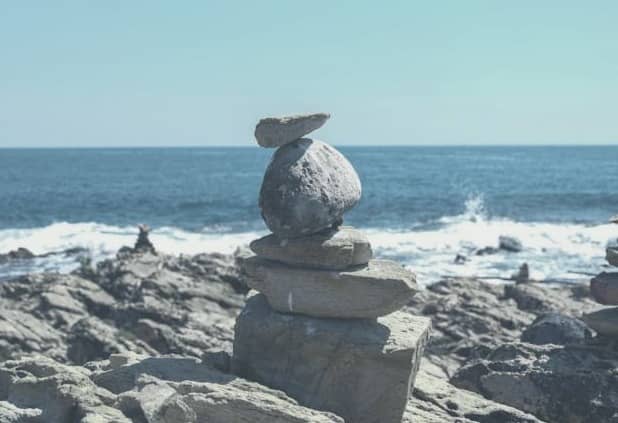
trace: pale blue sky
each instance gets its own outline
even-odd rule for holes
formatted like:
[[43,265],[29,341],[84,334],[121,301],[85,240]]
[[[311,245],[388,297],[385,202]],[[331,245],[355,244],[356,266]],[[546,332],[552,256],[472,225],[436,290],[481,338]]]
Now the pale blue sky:
[[409,1],[267,1],[40,1],[5,1],[0,3],[0,146],[102,146],[253,145],[253,127],[261,116],[310,111],[330,111],[334,117],[315,136],[335,144],[618,144],[618,1]]

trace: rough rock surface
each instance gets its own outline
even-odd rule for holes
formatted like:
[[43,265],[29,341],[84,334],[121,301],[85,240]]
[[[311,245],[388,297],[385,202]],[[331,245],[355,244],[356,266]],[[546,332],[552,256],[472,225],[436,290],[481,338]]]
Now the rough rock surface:
[[614,247],[611,247],[606,249],[606,259],[610,265],[618,267],[618,248]]
[[618,338],[618,307],[613,307],[609,308],[606,308],[582,315],[582,319],[586,324],[600,335],[606,336],[614,338]]
[[615,351],[596,347],[543,345],[544,346],[522,343],[504,344],[492,350],[485,359],[466,365],[457,372],[451,381],[457,386],[480,393],[486,397],[533,414],[542,419],[552,422],[582,423],[587,422],[618,422],[618,356]]
[[41,353],[60,361],[80,364],[88,361],[104,359],[111,353],[131,351],[153,354],[165,354],[174,353],[198,357],[210,349],[231,349],[234,319],[244,302],[245,287],[233,257],[218,255],[199,255],[191,257],[176,257],[146,254],[121,254],[117,259],[104,261],[95,269],[81,269],[92,281],[76,275],[40,274],[29,275],[0,283],[0,361],[18,357],[23,353]]
[[414,274],[395,262],[386,260],[371,260],[369,264],[342,271],[331,271],[294,268],[270,261],[264,260],[255,256],[244,260],[243,267],[249,276],[247,282],[250,287],[264,294],[272,308],[281,312],[302,314],[318,317],[349,318],[373,318],[391,313],[406,305],[418,289],[416,283]]
[[334,148],[320,141],[303,138],[287,144],[276,151],[265,173],[261,188],[259,203],[264,221],[271,231],[281,239],[292,238],[316,233],[332,226],[341,224],[345,212],[355,206],[361,197],[361,185],[358,175],[347,159]]
[[342,227],[335,229],[329,229],[319,233],[305,237],[282,240],[271,234],[251,242],[250,247],[253,252],[262,258],[273,260],[296,266],[322,269],[341,270],[354,266],[368,263],[372,256],[372,249],[369,241],[364,233],[351,227]]
[[499,236],[499,249],[504,250],[510,252],[521,252],[523,249],[522,243],[516,238],[508,236]]
[[406,313],[396,312],[376,320],[361,320],[323,319],[277,313],[270,308],[264,295],[258,294],[251,297],[236,321],[232,370],[243,377],[283,391],[304,405],[318,409],[332,411],[346,420],[357,423],[370,422],[388,423],[401,421],[409,393],[410,385],[414,380],[424,348],[429,336],[430,322],[425,318],[412,316]]
[[606,273],[608,272],[603,272],[592,278],[590,282],[590,287],[591,293],[594,299],[601,304],[608,305],[618,305],[618,272]]
[[546,344],[556,344],[560,345],[571,344],[583,344],[592,338],[592,333],[585,323],[578,319],[557,313],[549,313],[540,316],[528,327],[522,332],[521,341],[539,345]]
[[[245,278],[236,266],[236,257],[210,254],[181,257],[130,253],[125,248],[117,258],[103,263],[94,269],[84,268],[75,275],[44,274],[30,275],[0,283],[0,362],[39,353],[63,363],[88,360],[99,360],[79,366],[58,367],[54,372],[73,379],[67,367],[90,376],[142,360],[142,355],[179,354],[185,357],[201,357],[213,366],[227,372],[235,318],[244,304]],[[412,314],[429,316],[433,322],[432,336],[426,348],[413,393],[404,415],[404,421],[418,423],[438,422],[491,423],[536,421],[530,415],[498,402],[487,390],[479,394],[454,386],[448,380],[460,367],[487,358],[501,344],[512,342],[530,348],[536,347],[519,343],[522,332],[539,316],[552,311],[577,318],[583,313],[599,310],[599,306],[590,295],[588,284],[551,284],[539,283],[498,285],[473,279],[447,279],[419,291],[404,310]],[[131,389],[117,395],[105,389],[104,404],[122,411],[133,423],[147,422],[142,410],[157,410],[158,404],[149,409],[150,398],[164,396],[182,382],[164,381],[165,385],[147,383],[138,378]],[[569,420],[548,418],[556,407],[570,405],[575,390],[568,383],[556,384],[554,377],[574,368],[571,362],[555,359],[556,355],[547,353],[547,366],[554,363],[556,368],[534,373],[536,384],[553,389],[554,402],[537,402],[536,416],[546,421],[561,423]],[[584,362],[585,380],[604,380],[616,367],[613,360],[618,356],[611,338],[596,338],[578,347]],[[2,389],[8,383],[0,376],[0,422],[41,422],[42,409],[17,407]],[[604,393],[592,401],[577,401],[580,415],[596,416],[602,406],[612,406],[618,390],[615,384],[604,386]],[[200,389],[191,387],[178,403],[182,409],[181,420],[204,408],[205,401],[190,403],[186,397],[199,396]],[[49,390],[36,391],[35,400],[53,391],[53,398],[63,398],[67,383],[55,383]],[[537,347],[543,349],[577,351],[576,346],[560,347],[554,346]],[[612,422],[612,418],[600,418],[594,422]],[[126,410],[136,410],[137,414],[129,418]],[[100,358],[111,352],[109,361]],[[135,399],[143,390],[145,398]],[[89,414],[90,423],[97,420]]]
[[93,373],[91,377],[96,384],[118,396],[115,402],[115,406],[134,419],[143,415],[147,421],[161,423],[196,422],[226,423],[231,422],[285,423],[324,422],[343,422],[340,418],[330,413],[313,410],[300,406],[282,393],[219,371],[195,359],[176,357],[156,357],[147,359],[111,370],[105,370]]
[[330,118],[330,114],[324,113],[313,113],[311,114],[304,114],[280,117],[269,117],[260,120],[255,129],[255,137],[259,145],[263,147],[270,148],[279,147],[303,137],[308,134],[320,128]]
[[447,422],[466,423],[478,422],[485,423],[537,423],[542,422],[532,415],[512,407],[489,400],[474,392],[457,388],[448,382],[448,377],[438,368],[425,360],[423,360],[415,381],[413,396],[409,402],[403,418],[403,423],[443,423]]

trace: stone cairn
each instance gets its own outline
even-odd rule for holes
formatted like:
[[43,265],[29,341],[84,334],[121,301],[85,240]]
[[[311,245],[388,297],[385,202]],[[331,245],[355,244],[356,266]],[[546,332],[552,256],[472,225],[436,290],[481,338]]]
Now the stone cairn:
[[[618,306],[618,272],[602,272],[590,280],[590,289],[592,297],[600,304],[605,305]],[[612,339],[618,339],[618,307],[610,307],[583,315],[582,319],[588,326],[596,331],[600,336]],[[606,247],[606,259],[611,266],[618,267],[618,245]],[[618,224],[618,215],[609,220],[612,223]]]
[[260,147],[277,148],[263,178],[259,203],[264,221],[273,233],[252,242],[250,246],[255,255],[244,259],[243,266],[252,291],[243,310],[236,321],[232,368],[240,376],[283,391],[307,407],[334,412],[349,422],[401,422],[423,351],[429,336],[430,320],[399,311],[417,291],[415,275],[395,262],[373,259],[371,246],[365,234],[351,227],[342,226],[343,215],[360,201],[361,185],[356,171],[342,154],[326,143],[303,137],[322,126],[329,118],[327,113],[261,119],[256,128],[255,136]]

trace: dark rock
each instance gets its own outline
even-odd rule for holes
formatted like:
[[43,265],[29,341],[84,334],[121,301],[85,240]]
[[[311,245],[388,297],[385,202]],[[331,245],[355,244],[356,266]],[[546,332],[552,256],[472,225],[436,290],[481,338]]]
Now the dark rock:
[[150,230],[149,226],[143,224],[138,225],[139,232],[138,237],[134,246],[133,250],[136,252],[148,252],[156,255],[156,251],[154,246],[149,239],[149,234]]
[[523,249],[522,243],[516,238],[508,236],[499,236],[499,249],[510,252],[521,252]]
[[20,247],[16,250],[12,250],[5,254],[0,254],[0,263],[5,263],[12,260],[23,260],[32,259],[36,257],[31,251],[25,248]]
[[606,273],[608,272],[603,272],[591,279],[590,284],[590,292],[594,299],[601,304],[606,305],[618,305],[618,272]]
[[585,313],[582,317],[582,319],[586,324],[600,335],[618,339],[618,308],[614,307],[602,309],[591,313]]
[[265,223],[278,238],[285,239],[309,235],[341,224],[344,213],[354,207],[361,198],[361,184],[357,173],[345,157],[334,148],[320,141],[308,139],[300,139],[287,144],[276,151],[265,173],[261,188],[259,204]]
[[618,374],[615,370],[618,366],[618,356],[617,352],[595,347],[576,346],[536,345],[524,343],[504,344],[490,352],[486,358],[466,365],[457,372],[451,381],[457,387],[477,392],[488,398],[519,409],[551,422],[569,422],[576,423],[599,422],[615,422],[618,417]]
[[517,283],[526,283],[530,281],[530,277],[528,264],[527,263],[523,263],[520,267],[518,271],[519,272],[514,275],[513,276],[513,280]]
[[618,267],[618,248],[614,247],[608,247],[606,250],[606,259],[610,265],[617,267]]
[[539,316],[522,334],[521,341],[539,345],[546,344],[555,344],[559,345],[572,344],[584,344],[592,337],[592,333],[585,323],[575,318],[556,313],[550,313]]
[[499,249],[494,247],[488,246],[481,249],[477,250],[475,254],[478,256],[490,255],[495,254],[499,252]]

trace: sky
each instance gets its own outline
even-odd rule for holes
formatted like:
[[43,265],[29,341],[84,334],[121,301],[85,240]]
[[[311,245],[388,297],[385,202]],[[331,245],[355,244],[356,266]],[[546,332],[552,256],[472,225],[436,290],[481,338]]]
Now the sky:
[[331,112],[332,118],[314,137],[336,145],[529,144],[618,144],[618,1],[496,1],[466,0],[416,1],[410,0],[202,1],[35,1],[0,1],[0,147],[237,146],[254,146],[253,130],[260,117],[316,111]]

